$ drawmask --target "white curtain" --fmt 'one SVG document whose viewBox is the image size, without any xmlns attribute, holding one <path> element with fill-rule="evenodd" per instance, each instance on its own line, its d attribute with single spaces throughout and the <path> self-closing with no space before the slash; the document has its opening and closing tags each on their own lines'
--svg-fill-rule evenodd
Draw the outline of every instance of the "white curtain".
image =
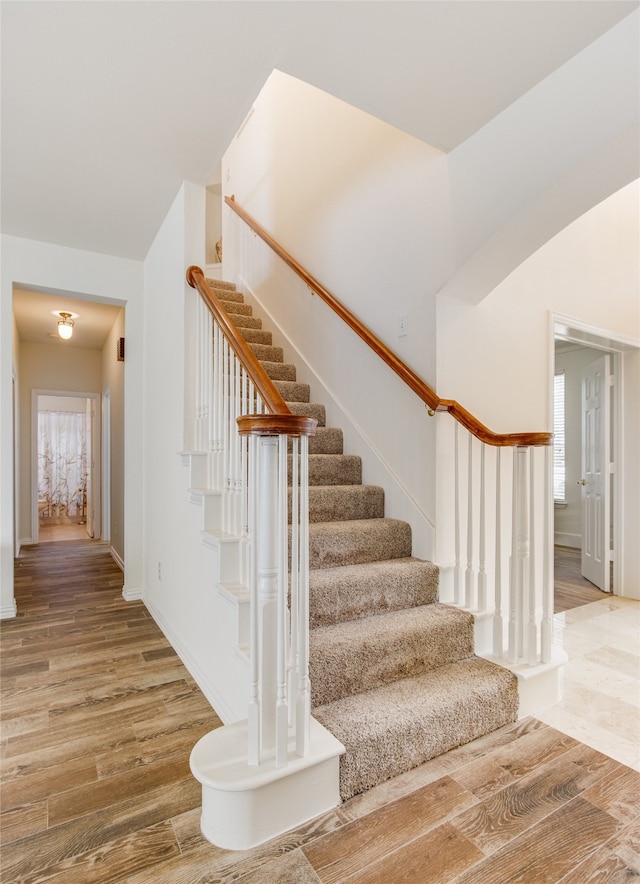
<svg viewBox="0 0 640 884">
<path fill-rule="evenodd" d="M 38 499 L 47 501 L 49 509 L 57 507 L 59 513 L 63 507 L 67 514 L 72 516 L 82 512 L 86 485 L 86 449 L 85 414 L 72 412 L 38 411 Z"/>
</svg>

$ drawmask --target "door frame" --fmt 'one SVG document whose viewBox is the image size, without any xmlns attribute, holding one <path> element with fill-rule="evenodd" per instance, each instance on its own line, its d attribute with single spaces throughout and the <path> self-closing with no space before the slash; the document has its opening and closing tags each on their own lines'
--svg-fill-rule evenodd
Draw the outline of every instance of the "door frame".
<svg viewBox="0 0 640 884">
<path fill-rule="evenodd" d="M 48 396 L 60 398 L 68 398 L 89 399 L 93 400 L 94 420 L 94 429 L 92 442 L 93 456 L 92 476 L 94 492 L 94 510 L 96 514 L 94 522 L 94 529 L 95 540 L 101 538 L 101 492 L 102 476 L 100 443 L 101 437 L 101 394 L 92 392 L 83 392 L 37 389 L 32 389 L 31 441 L 31 531 L 32 543 L 39 544 L 38 483 L 38 402 L 39 396 Z"/>
<path fill-rule="evenodd" d="M 555 342 L 559 340 L 579 344 L 611 355 L 611 373 L 615 379 L 611 402 L 614 410 L 613 427 L 613 437 L 610 456 L 615 466 L 612 476 L 612 491 L 614 498 L 614 505 L 612 510 L 613 530 L 613 564 L 610 590 L 611 594 L 623 594 L 621 583 L 621 566 L 625 539 L 623 498 L 624 490 L 624 457 L 623 434 L 624 400 L 624 352 L 640 349 L 640 344 L 637 340 L 614 333 L 609 330 L 592 325 L 574 317 L 550 312 L 550 341 L 549 402 L 550 426 L 553 427 L 553 390 L 555 370 Z"/>
</svg>

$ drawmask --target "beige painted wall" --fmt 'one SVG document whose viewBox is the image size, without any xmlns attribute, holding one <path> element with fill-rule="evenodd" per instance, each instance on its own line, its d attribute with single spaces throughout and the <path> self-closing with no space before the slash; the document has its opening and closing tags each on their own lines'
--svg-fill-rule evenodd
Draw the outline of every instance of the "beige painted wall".
<svg viewBox="0 0 640 884">
<path fill-rule="evenodd" d="M 23 543 L 32 539 L 31 513 L 32 485 L 32 398 L 33 390 L 100 394 L 102 385 L 101 351 L 75 348 L 64 348 L 63 344 L 41 344 L 22 342 L 19 351 L 19 482 L 18 486 L 20 518 L 19 537 Z"/>
<path fill-rule="evenodd" d="M 111 458 L 110 481 L 110 523 L 108 535 L 112 548 L 120 559 L 124 562 L 124 467 L 124 393 L 125 363 L 116 360 L 116 342 L 119 337 L 124 337 L 125 329 L 125 312 L 122 308 L 106 341 L 101 354 L 102 370 L 102 392 L 109 391 L 110 415 L 110 454 Z"/>
</svg>

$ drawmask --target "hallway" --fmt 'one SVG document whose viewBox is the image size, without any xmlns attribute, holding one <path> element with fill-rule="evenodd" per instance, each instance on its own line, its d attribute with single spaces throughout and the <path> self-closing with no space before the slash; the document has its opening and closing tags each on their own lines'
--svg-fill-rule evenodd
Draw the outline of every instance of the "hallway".
<svg viewBox="0 0 640 884">
<path fill-rule="evenodd" d="M 17 618 L 0 623 L 2 672 L 2 881 L 9 882 L 36 879 L 78 884 L 124 880 L 138 884 L 243 880 L 250 884 L 309 884 L 313 882 L 488 882 L 583 882 L 603 870 L 640 874 L 637 844 L 640 813 L 640 774 L 609 757 L 606 746 L 591 748 L 539 719 L 528 718 L 451 752 L 346 803 L 314 821 L 248 852 L 227 852 L 209 845 L 199 833 L 200 789 L 187 767 L 190 749 L 202 734 L 221 723 L 141 602 L 125 602 L 121 597 L 122 575 L 102 542 L 53 543 L 25 549 L 16 563 Z M 640 603 L 613 598 L 555 616 L 579 667 L 568 666 L 565 688 L 592 674 L 597 650 L 600 668 L 613 624 L 623 624 L 616 654 L 610 647 L 607 691 L 630 728 L 638 725 L 629 692 L 637 678 L 637 644 L 633 645 Z M 605 732 L 611 709 L 596 710 L 592 733 Z M 594 629 L 600 637 L 601 649 L 595 648 Z"/>
</svg>

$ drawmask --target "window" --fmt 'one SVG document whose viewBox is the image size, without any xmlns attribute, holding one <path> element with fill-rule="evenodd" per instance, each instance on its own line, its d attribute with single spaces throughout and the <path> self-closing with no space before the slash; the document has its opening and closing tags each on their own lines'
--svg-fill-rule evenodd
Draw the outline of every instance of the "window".
<svg viewBox="0 0 640 884">
<path fill-rule="evenodd" d="M 566 469 L 565 456 L 565 375 L 564 371 L 558 371 L 554 377 L 554 449 L 553 478 L 554 500 L 558 502 L 565 502 Z"/>
</svg>

